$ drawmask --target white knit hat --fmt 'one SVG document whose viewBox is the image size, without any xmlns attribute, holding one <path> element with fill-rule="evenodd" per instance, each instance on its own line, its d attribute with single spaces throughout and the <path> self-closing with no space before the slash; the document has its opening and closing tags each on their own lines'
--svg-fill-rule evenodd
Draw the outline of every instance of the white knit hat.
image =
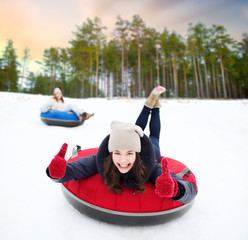
<svg viewBox="0 0 248 240">
<path fill-rule="evenodd" d="M 60 89 L 61 88 L 55 88 L 54 90 L 54 94 L 58 93 L 62 93 Z"/>
<path fill-rule="evenodd" d="M 128 150 L 137 152 L 141 152 L 141 146 L 140 137 L 143 137 L 144 134 L 142 129 L 138 126 L 130 123 L 126 123 L 117 121 L 113 121 L 111 124 L 111 132 L 109 140 L 108 147 L 109 152 L 113 152 L 115 150 Z"/>
</svg>

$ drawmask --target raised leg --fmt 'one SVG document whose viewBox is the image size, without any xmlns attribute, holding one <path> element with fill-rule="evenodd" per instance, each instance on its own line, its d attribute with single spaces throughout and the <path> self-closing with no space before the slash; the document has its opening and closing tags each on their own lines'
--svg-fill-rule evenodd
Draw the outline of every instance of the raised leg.
<svg viewBox="0 0 248 240">
<path fill-rule="evenodd" d="M 137 119 L 135 124 L 141 127 L 143 131 L 144 131 L 144 130 L 146 127 L 150 113 L 151 113 L 151 109 L 145 105 L 144 106 Z"/>
<path fill-rule="evenodd" d="M 158 100 L 160 94 L 162 94 L 166 89 L 163 87 L 159 86 L 155 88 L 154 88 L 151 93 L 149 97 L 147 99 L 144 104 L 144 106 L 140 114 L 137 119 L 135 124 L 141 127 L 144 131 L 147 125 L 149 116 L 151 113 L 151 117 L 149 125 L 150 135 L 149 137 L 153 145 L 156 157 L 157 162 L 160 162 L 161 155 L 159 141 L 161 128 L 160 113 L 160 108 L 161 106 Z"/>
<path fill-rule="evenodd" d="M 160 108 L 153 108 L 151 112 L 150 127 L 149 125 L 150 129 L 150 136 L 153 136 L 159 139 L 160 137 L 161 126 L 160 115 Z"/>
<path fill-rule="evenodd" d="M 160 146 L 159 141 L 161 128 L 160 113 L 160 108 L 153 108 L 151 113 L 150 126 L 149 124 L 150 131 L 150 135 L 149 137 L 153 145 L 156 157 L 157 162 L 160 162 L 161 156 L 160 150 Z"/>
</svg>

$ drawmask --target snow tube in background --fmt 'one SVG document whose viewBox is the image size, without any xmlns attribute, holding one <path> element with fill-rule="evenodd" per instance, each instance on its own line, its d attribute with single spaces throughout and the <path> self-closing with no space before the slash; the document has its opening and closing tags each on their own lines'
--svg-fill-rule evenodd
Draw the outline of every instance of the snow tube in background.
<svg viewBox="0 0 248 240">
<path fill-rule="evenodd" d="M 69 127 L 73 127 L 81 125 L 81 124 L 85 121 L 81 122 L 78 117 L 74 112 L 70 111 L 69 112 L 63 111 L 50 110 L 44 113 L 42 111 L 40 115 L 42 121 L 48 125 L 60 126 Z"/>
<path fill-rule="evenodd" d="M 88 178 L 74 181 L 70 181 L 62 184 L 62 192 L 70 204 L 80 212 L 98 220 L 113 224 L 130 226 L 147 225 L 153 225 L 167 222 L 175 218 L 182 216 L 192 206 L 193 201 L 187 204 L 180 203 L 169 198 L 161 198 L 155 194 L 154 186 L 148 182 L 145 184 L 146 189 L 142 195 L 137 193 L 133 194 L 133 190 L 125 188 L 122 194 L 112 193 L 108 190 L 99 174 L 97 174 Z M 170 170 L 177 174 L 182 172 L 186 167 L 185 165 L 178 161 L 168 158 L 168 165 Z M 76 157 L 71 158 L 67 161 L 76 161 L 77 159 L 97 153 L 97 148 L 83 150 L 78 152 Z M 185 180 L 193 182 L 197 188 L 195 176 L 190 170 L 183 177 Z"/>
</svg>

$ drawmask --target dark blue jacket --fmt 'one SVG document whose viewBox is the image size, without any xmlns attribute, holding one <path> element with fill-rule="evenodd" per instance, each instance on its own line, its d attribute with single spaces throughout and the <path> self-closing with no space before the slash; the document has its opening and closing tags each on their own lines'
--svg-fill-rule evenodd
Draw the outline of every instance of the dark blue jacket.
<svg viewBox="0 0 248 240">
<path fill-rule="evenodd" d="M 86 178 L 99 173 L 103 179 L 103 167 L 104 159 L 110 154 L 108 150 L 108 146 L 109 134 L 102 142 L 100 146 L 96 155 L 92 155 L 85 157 L 81 158 L 74 162 L 68 162 L 67 165 L 65 174 L 63 178 L 57 179 L 53 179 L 49 174 L 49 169 L 46 170 L 47 174 L 53 181 L 61 183 Z M 147 170 L 148 175 L 146 180 L 151 182 L 155 185 L 157 177 L 159 177 L 162 173 L 161 164 L 156 161 L 153 146 L 149 138 L 145 134 L 141 139 L 141 149 L 140 156 Z M 177 195 L 171 199 L 178 201 L 182 203 L 188 203 L 195 197 L 196 193 L 195 187 L 194 183 L 186 181 L 172 172 L 170 172 L 171 176 L 177 181 L 179 189 Z M 129 172 L 123 175 L 123 183 L 125 187 L 135 189 L 135 177 L 130 170 Z"/>
</svg>

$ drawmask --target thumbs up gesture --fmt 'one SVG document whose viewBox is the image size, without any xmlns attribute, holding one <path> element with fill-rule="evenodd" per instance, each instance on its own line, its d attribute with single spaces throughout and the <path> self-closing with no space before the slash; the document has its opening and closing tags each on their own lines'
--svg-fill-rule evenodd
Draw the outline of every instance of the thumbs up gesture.
<svg viewBox="0 0 248 240">
<path fill-rule="evenodd" d="M 161 160 L 162 170 L 162 174 L 157 178 L 155 186 L 155 193 L 161 197 L 165 197 L 170 198 L 168 197 L 173 197 L 177 194 L 178 190 L 178 184 L 176 180 L 171 177 L 168 167 L 168 161 L 164 156 Z"/>
<path fill-rule="evenodd" d="M 54 158 L 51 162 L 48 167 L 50 176 L 53 178 L 57 178 L 55 179 L 62 178 L 64 176 L 66 169 L 66 164 L 67 162 L 64 158 L 67 150 L 68 144 L 64 143 L 61 148 L 59 152 Z"/>
</svg>

